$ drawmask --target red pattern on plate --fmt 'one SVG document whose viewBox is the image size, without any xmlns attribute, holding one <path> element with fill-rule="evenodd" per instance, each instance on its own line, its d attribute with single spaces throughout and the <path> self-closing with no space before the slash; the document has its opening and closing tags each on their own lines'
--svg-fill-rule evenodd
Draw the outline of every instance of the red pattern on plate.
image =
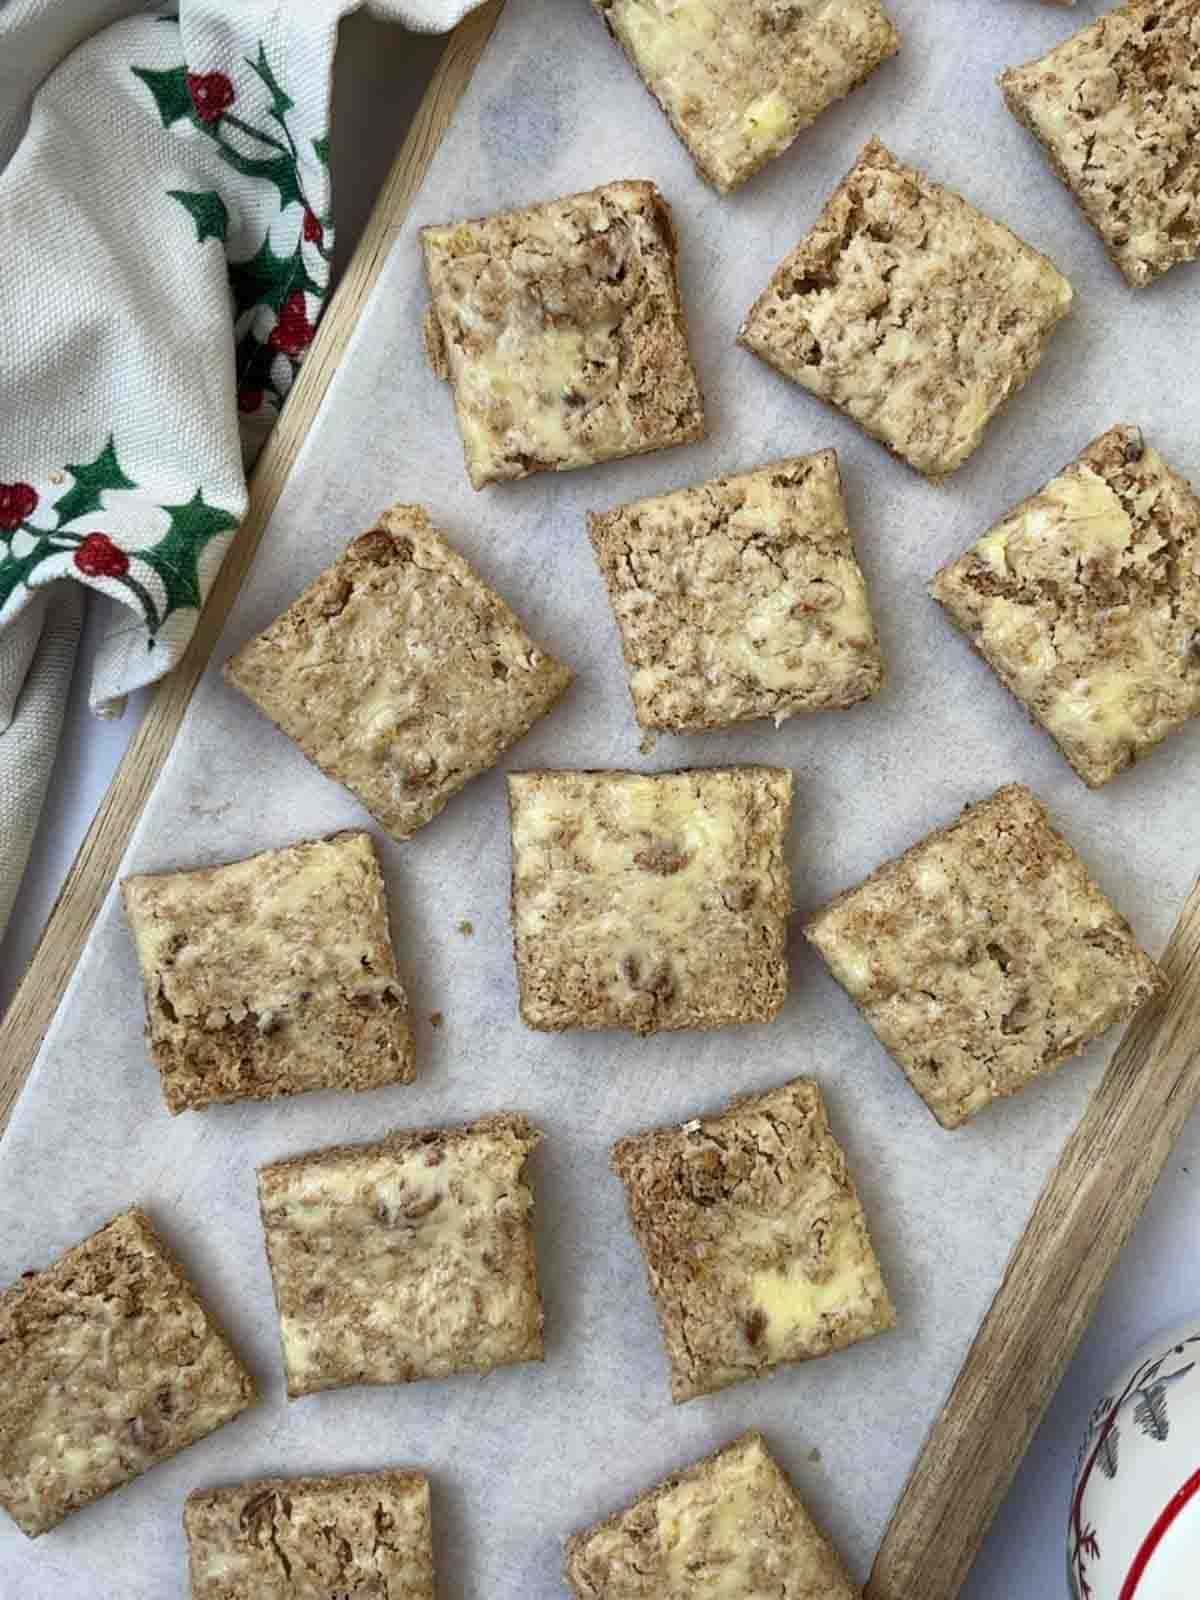
<svg viewBox="0 0 1200 1600">
<path fill-rule="evenodd" d="M 1169 1530 L 1190 1502 L 1200 1494 L 1200 1471 L 1197 1471 L 1180 1489 L 1168 1504 L 1147 1535 L 1132 1564 L 1120 1592 L 1119 1600 L 1133 1600 L 1153 1556 Z"/>
</svg>

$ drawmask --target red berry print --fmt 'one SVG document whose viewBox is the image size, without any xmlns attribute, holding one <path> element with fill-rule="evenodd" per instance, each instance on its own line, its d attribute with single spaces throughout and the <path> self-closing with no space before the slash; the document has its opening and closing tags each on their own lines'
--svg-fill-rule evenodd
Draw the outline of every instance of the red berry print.
<svg viewBox="0 0 1200 1600">
<path fill-rule="evenodd" d="M 278 323 L 268 336 L 268 343 L 274 349 L 294 358 L 299 357 L 312 341 L 316 330 L 308 319 L 304 292 L 297 290 L 289 297 L 280 311 Z"/>
<path fill-rule="evenodd" d="M 187 73 L 187 86 L 196 114 L 202 122 L 209 124 L 217 122 L 225 111 L 234 103 L 235 95 L 233 86 L 228 76 L 220 72 L 212 72 L 207 74 Z"/>
<path fill-rule="evenodd" d="M 244 414 L 250 414 L 259 410 L 263 401 L 263 389 L 247 386 L 239 389 L 237 399 L 239 411 Z"/>
<path fill-rule="evenodd" d="M 19 482 L 8 484 L 0 484 L 0 531 L 15 532 L 36 509 L 39 501 L 38 493 L 28 483 Z"/>
<path fill-rule="evenodd" d="M 74 561 L 79 571 L 89 578 L 122 578 L 130 567 L 129 557 L 103 532 L 95 532 L 87 535 L 75 553 Z"/>
<path fill-rule="evenodd" d="M 306 209 L 303 224 L 303 236 L 305 241 L 320 246 L 324 240 L 324 228 L 322 222 L 310 209 Z"/>
</svg>

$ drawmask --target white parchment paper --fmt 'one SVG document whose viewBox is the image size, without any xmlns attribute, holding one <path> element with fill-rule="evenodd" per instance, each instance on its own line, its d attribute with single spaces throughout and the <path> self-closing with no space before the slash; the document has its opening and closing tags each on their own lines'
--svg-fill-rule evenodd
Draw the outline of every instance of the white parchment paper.
<svg viewBox="0 0 1200 1600">
<path fill-rule="evenodd" d="M 891 0 L 905 52 L 741 194 L 723 202 L 705 187 L 585 0 L 512 0 L 386 267 L 130 849 L 125 872 L 209 864 L 371 819 L 218 678 L 218 663 L 271 618 L 391 500 L 420 500 L 547 644 L 579 671 L 573 691 L 503 765 L 670 766 L 754 760 L 790 765 L 798 783 L 792 851 L 797 909 L 807 911 L 1005 780 L 1033 785 L 1152 952 L 1161 950 L 1197 866 L 1198 728 L 1104 790 L 1090 794 L 924 594 L 925 579 L 1116 420 L 1136 422 L 1179 469 L 1200 479 L 1200 391 L 1195 374 L 1198 277 L 1185 267 L 1149 291 L 1128 291 L 993 85 L 1004 65 L 1034 56 L 1097 12 L 1090 2 L 1069 15 L 1018 0 Z M 143 1042 L 140 982 L 115 893 L 109 898 L 0 1151 L 0 1283 L 45 1262 L 135 1200 L 150 1209 L 262 1382 L 262 1403 L 237 1422 L 32 1545 L 0 1518 L 2 1600 L 158 1600 L 187 1590 L 180 1508 L 189 1489 L 259 1475 L 413 1464 L 431 1473 L 443 1600 L 548 1600 L 561 1594 L 561 1539 L 747 1426 L 759 1426 L 857 1572 L 864 1574 L 898 1493 L 997 1285 L 1007 1256 L 1115 1040 L 953 1135 L 940 1130 L 797 934 L 791 998 L 775 1025 L 696 1036 L 534 1035 L 518 1022 L 507 913 L 509 854 L 502 772 L 478 780 L 408 846 L 382 841 L 398 954 L 419 1020 L 420 1075 L 413 1087 L 167 1115 Z M 654 177 L 673 205 L 681 237 L 683 286 L 712 426 L 703 446 L 473 494 L 467 485 L 449 395 L 423 364 L 418 226 L 574 191 L 617 177 Z M 330 1393 L 287 1404 L 253 1185 L 256 1164 L 337 1141 L 368 1139 L 392 1127 L 460 1120 L 504 1106 L 527 1111 L 547 1133 L 534 1165 L 548 1360 L 479 1379 Z M 739 318 L 872 132 L 1016 228 L 1069 274 L 1079 299 L 1037 375 L 946 488 L 932 489 L 838 416 L 733 346 Z M 612 621 L 585 534 L 584 511 L 828 444 L 837 447 L 890 671 L 887 691 L 863 709 L 639 748 Z M 803 1073 L 819 1078 L 858 1179 L 901 1323 L 886 1339 L 678 1408 L 672 1406 L 653 1312 L 606 1150 L 619 1135 L 692 1115 Z"/>
</svg>

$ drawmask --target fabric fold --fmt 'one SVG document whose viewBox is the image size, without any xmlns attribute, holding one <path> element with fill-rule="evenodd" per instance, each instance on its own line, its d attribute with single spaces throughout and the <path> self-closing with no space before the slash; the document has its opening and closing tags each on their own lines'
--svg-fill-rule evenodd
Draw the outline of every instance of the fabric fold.
<svg viewBox="0 0 1200 1600">
<path fill-rule="evenodd" d="M 8 648 L 18 629 L 0 636 L 0 700 L 13 706 L 0 738 L 0 934 L 6 927 L 28 860 L 55 763 L 84 614 L 84 594 L 78 585 L 63 583 L 41 593 L 19 620 L 21 649 Z"/>
</svg>

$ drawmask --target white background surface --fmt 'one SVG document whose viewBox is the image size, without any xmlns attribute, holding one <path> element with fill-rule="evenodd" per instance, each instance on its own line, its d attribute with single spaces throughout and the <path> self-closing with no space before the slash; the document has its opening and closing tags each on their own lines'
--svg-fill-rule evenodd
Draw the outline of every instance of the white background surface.
<svg viewBox="0 0 1200 1600">
<path fill-rule="evenodd" d="M 1063 1593 L 1063 1541 L 1067 1478 L 1080 1430 L 1101 1384 L 1134 1344 L 1200 1306 L 1200 1267 L 1194 1251 L 1200 1217 L 1193 1174 L 1200 1156 L 1200 1134 L 1191 1126 L 1114 1281 L 1095 1326 L 1058 1397 L 966 1592 L 967 1600 L 1000 1600 L 1000 1596 L 1057 1596 Z M 56 797 L 39 845 L 33 874 L 2 956 L 0 981 L 8 985 L 106 780 L 137 708 L 122 726 L 90 723 L 81 692 L 69 720 Z M 344 168 L 337 204 L 342 213 L 351 194 L 361 210 L 394 142 L 403 106 L 394 86 L 416 71 L 405 59 L 409 44 L 358 18 L 346 29 L 350 45 L 342 64 L 340 108 L 356 119 L 357 173 Z M 1091 235 L 1071 214 L 1047 173 L 1019 193 L 1002 213 L 1021 224 L 1031 204 L 1047 213 L 1026 230 L 1050 251 L 1078 284 L 1081 270 L 1096 271 Z M 1098 8 L 1088 4 L 1063 19 L 1012 0 L 995 0 L 1010 13 L 1012 34 L 1025 36 L 1010 58 L 1021 60 Z M 991 449 L 1028 450 L 1029 460 L 1014 463 L 1010 478 L 1022 493 L 1039 483 L 1042 448 L 1029 437 L 1035 418 L 1026 415 L 1018 426 L 1001 425 L 1004 442 Z M 989 715 L 1007 731 L 1013 726 L 1001 694 L 977 675 L 970 689 L 985 695 Z M 6 1590 L 0 1557 L 0 1598 L 43 1600 L 35 1589 Z M 1176 453 L 1179 466 L 1195 475 L 1200 467 L 1200 448 Z M 1175 304 L 1185 289 L 1195 294 L 1194 270 L 1180 269 Z M 987 201 L 965 171 L 945 172 L 941 173 Z M 803 411 L 800 419 L 809 433 L 822 434 L 823 419 Z M 1064 358 L 1049 381 L 1069 382 L 1071 369 Z M 1039 756 L 1034 780 L 1054 771 L 1051 758 Z M 879 472 L 900 470 L 867 455 L 864 464 Z M 666 478 L 682 482 L 691 469 L 675 466 Z M 1163 438 L 1155 419 L 1140 414 L 1153 436 Z M 971 533 L 960 507 L 961 544 Z M 347 162 L 346 141 L 335 151 L 340 165 Z M 844 121 L 834 137 L 845 140 L 851 123 Z M 1193 738 L 1190 751 L 1193 772 L 1198 749 Z M 1150 816 L 1154 788 L 1144 794 Z"/>
</svg>

